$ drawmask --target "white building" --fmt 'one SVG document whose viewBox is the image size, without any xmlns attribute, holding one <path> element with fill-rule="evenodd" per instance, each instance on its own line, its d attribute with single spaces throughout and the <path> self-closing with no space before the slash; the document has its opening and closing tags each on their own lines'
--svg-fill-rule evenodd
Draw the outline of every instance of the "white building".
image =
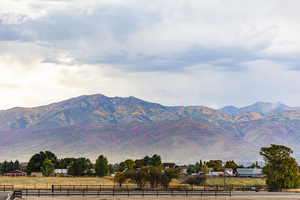
<svg viewBox="0 0 300 200">
<path fill-rule="evenodd" d="M 55 175 L 58 176 L 64 176 L 68 175 L 68 169 L 55 169 L 54 172 Z"/>
<path fill-rule="evenodd" d="M 262 169 L 256 168 L 237 168 L 236 171 L 237 172 L 237 176 L 242 177 L 251 177 L 260 178 L 265 176 L 262 173 Z"/>
</svg>

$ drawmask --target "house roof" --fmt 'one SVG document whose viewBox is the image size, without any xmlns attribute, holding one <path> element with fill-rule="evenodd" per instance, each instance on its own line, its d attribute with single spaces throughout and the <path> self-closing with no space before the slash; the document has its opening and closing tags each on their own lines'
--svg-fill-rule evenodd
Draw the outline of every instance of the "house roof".
<svg viewBox="0 0 300 200">
<path fill-rule="evenodd" d="M 13 170 L 15 171 L 11 171 L 6 174 L 13 173 L 24 173 L 22 174 L 27 173 L 20 170 Z"/>
</svg>

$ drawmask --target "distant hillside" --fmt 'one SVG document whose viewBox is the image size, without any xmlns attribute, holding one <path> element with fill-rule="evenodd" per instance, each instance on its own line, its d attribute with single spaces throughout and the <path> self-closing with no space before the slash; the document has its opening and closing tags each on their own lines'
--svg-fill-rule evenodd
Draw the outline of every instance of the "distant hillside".
<svg viewBox="0 0 300 200">
<path fill-rule="evenodd" d="M 235 159 L 241 161 L 254 161 L 258 159 L 258 152 L 260 147 L 274 143 L 288 145 L 295 149 L 295 153 L 300 152 L 300 109 L 289 107 L 283 104 L 257 103 L 243 108 L 227 107 L 217 110 L 201 106 L 183 106 L 171 107 L 149 102 L 133 97 L 122 98 L 118 97 L 108 97 L 98 94 L 96 95 L 84 96 L 44 106 L 32 108 L 14 108 L 0 112 L 0 159 L 17 159 L 26 160 L 33 153 L 43 150 L 51 150 L 62 156 L 87 156 L 93 158 L 102 153 L 106 154 L 113 162 L 130 157 L 135 158 L 154 153 L 161 154 L 165 160 L 176 161 L 182 163 L 192 162 L 201 159 Z"/>
<path fill-rule="evenodd" d="M 263 114 L 274 113 L 282 112 L 287 111 L 294 110 L 298 110 L 299 108 L 290 107 L 284 104 L 278 102 L 278 103 L 259 102 L 257 102 L 253 104 L 245 107 L 240 108 L 233 106 L 227 106 L 220 109 L 219 110 L 219 111 L 232 115 L 236 115 L 244 113 L 254 112 Z"/>
</svg>

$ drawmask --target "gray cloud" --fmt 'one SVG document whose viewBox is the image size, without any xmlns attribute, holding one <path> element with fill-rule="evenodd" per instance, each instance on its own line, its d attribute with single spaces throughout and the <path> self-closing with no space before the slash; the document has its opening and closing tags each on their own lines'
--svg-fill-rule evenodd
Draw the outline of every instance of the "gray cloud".
<svg viewBox="0 0 300 200">
<path fill-rule="evenodd" d="M 18 24 L 1 24 L 0 31 L 0 40 L 11 40 L 31 42 L 69 52 L 69 56 L 73 58 L 73 64 L 100 64 L 105 63 L 117 65 L 124 70 L 135 71 L 174 71 L 183 69 L 197 64 L 206 63 L 213 64 L 222 70 L 241 70 L 241 63 L 262 58 L 262 56 L 257 53 L 269 47 L 272 42 L 270 39 L 258 42 L 258 44 L 246 46 L 242 43 L 231 43 L 218 45 L 211 43 L 206 44 L 204 40 L 201 36 L 197 36 L 197 33 L 201 34 L 206 31 L 204 26 L 203 32 L 195 29 L 194 27 L 185 27 L 191 28 L 190 32 L 195 32 L 195 42 L 185 41 L 189 39 L 189 34 L 180 36 L 177 39 L 170 35 L 170 41 L 164 41 L 168 38 L 162 39 L 154 33 L 153 37 L 145 36 L 145 32 L 151 35 L 151 32 L 157 32 L 156 28 L 161 26 L 162 30 L 162 34 L 177 34 L 176 32 L 167 33 L 168 29 L 164 27 L 165 16 L 158 10 L 152 10 L 141 7 L 141 5 L 134 7 L 123 5 L 108 5 L 97 8 L 90 13 L 83 10 L 65 10 L 53 11 L 42 17 L 35 19 L 27 20 Z M 54 57 L 45 59 L 45 62 L 52 62 L 59 63 L 60 61 Z M 251 37 L 258 37 L 269 29 L 262 32 L 258 31 L 254 32 Z M 178 43 L 182 43 L 184 47 L 177 47 L 171 42 Z M 176 20 L 170 23 L 176 25 Z M 195 23 L 195 28 L 199 24 Z"/>
<path fill-rule="evenodd" d="M 299 107 L 299 78 L 300 27 L 299 23 L 300 15 L 297 9 L 300 5 L 300 2 L 290 1 L 290 5 L 283 5 L 280 0 L 263 1 L 255 0 L 246 2 L 233 0 L 224 1 L 214 0 L 207 1 L 189 0 L 151 0 L 100 0 L 79 1 L 37 0 L 20 1 L 4 0 L 0 2 L 0 85 L 3 95 L 0 108 L 16 106 L 35 106 L 84 94 L 101 93 L 111 96 L 135 96 L 168 105 L 206 105 L 216 107 L 232 104 L 241 106 L 258 101 L 281 101 Z"/>
</svg>

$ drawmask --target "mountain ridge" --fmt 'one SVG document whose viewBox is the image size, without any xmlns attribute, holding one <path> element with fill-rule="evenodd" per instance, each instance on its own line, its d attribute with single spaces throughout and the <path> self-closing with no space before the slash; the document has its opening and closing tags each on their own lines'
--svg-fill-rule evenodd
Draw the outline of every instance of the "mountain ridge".
<svg viewBox="0 0 300 200">
<path fill-rule="evenodd" d="M 118 161 L 122 158 L 143 156 L 146 154 L 159 153 L 167 160 L 187 163 L 201 159 L 232 159 L 250 161 L 259 159 L 259 147 L 274 143 L 278 143 L 290 146 L 300 151 L 299 145 L 300 141 L 300 109 L 292 108 L 283 104 L 259 103 L 253 104 L 245 108 L 236 108 L 242 111 L 238 114 L 230 114 L 218 109 L 214 109 L 203 106 L 167 106 L 142 100 L 134 97 L 108 97 L 101 94 L 86 95 L 43 106 L 28 108 L 16 108 L 0 111 L 0 155 L 0 159 L 7 159 L 14 157 L 26 160 L 33 153 L 43 150 L 52 150 L 63 156 L 85 156 L 93 158 L 99 154 L 104 153 L 114 161 Z"/>
</svg>

